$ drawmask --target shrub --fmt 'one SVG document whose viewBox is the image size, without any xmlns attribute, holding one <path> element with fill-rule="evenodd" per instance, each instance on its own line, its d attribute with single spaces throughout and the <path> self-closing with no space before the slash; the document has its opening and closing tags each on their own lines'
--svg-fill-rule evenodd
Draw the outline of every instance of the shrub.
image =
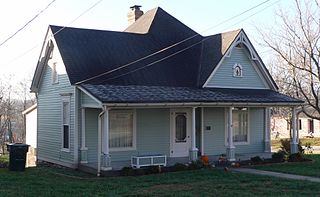
<svg viewBox="0 0 320 197">
<path fill-rule="evenodd" d="M 125 176 L 131 176 L 135 174 L 135 170 L 131 167 L 123 167 L 121 170 L 121 174 Z"/>
<path fill-rule="evenodd" d="M 180 163 L 176 163 L 173 167 L 174 171 L 183 171 L 189 169 L 187 168 L 189 167 L 184 164 Z"/>
<path fill-rule="evenodd" d="M 198 169 L 200 169 L 204 167 L 204 165 L 202 161 L 200 160 L 195 160 L 197 161 L 192 161 L 189 165 L 189 169 L 193 170 Z"/>
<path fill-rule="evenodd" d="M 250 159 L 253 163 L 258 164 L 258 163 L 262 163 L 264 161 L 258 156 L 254 156 L 256 157 L 253 157 Z"/>
<path fill-rule="evenodd" d="M 281 146 L 281 150 L 286 152 L 287 153 L 291 153 L 291 148 L 290 139 L 282 139 L 280 140 Z M 302 153 L 303 155 L 304 151 L 304 150 L 301 145 L 301 141 L 299 139 L 298 148 L 299 153 Z"/>
<path fill-rule="evenodd" d="M 283 162 L 285 159 L 285 155 L 287 154 L 283 151 L 279 151 L 277 152 L 272 154 L 272 160 L 276 162 Z"/>
<path fill-rule="evenodd" d="M 295 154 L 290 154 L 289 157 L 289 161 L 292 162 L 299 162 L 304 160 L 303 154 L 301 153 L 293 153 Z"/>
</svg>

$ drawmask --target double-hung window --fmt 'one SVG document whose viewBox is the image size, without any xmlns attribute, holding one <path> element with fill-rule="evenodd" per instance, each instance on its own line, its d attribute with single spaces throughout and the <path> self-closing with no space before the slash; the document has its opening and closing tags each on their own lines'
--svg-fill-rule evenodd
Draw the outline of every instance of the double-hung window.
<svg viewBox="0 0 320 197">
<path fill-rule="evenodd" d="M 70 146 L 70 96 L 62 96 L 62 149 L 65 150 L 69 150 Z"/>
<path fill-rule="evenodd" d="M 112 111 L 112 109 L 109 113 L 109 146 L 111 150 L 126 150 L 135 149 L 135 136 L 134 111 L 130 110 L 116 110 Z"/>
<path fill-rule="evenodd" d="M 232 112 L 232 116 L 233 134 L 233 142 L 238 143 L 247 143 L 249 142 L 248 137 L 249 137 L 248 126 L 248 109 L 246 108 L 234 108 Z"/>
</svg>

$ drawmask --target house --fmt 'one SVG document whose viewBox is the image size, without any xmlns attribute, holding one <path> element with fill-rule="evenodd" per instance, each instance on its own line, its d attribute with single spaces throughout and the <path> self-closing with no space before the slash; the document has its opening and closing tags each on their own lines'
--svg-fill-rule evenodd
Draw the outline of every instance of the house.
<svg viewBox="0 0 320 197">
<path fill-rule="evenodd" d="M 185 25 L 159 7 L 143 13 L 138 6 L 133 6 L 129 12 L 129 21 L 134 21 L 127 29 L 121 32 L 53 26 L 49 26 L 31 86 L 31 91 L 37 94 L 38 112 L 38 160 L 50 162 L 74 168 L 90 167 L 96 170 L 98 175 L 103 171 L 129 166 L 133 156 L 148 155 L 167 155 L 168 165 L 178 162 L 186 162 L 196 160 L 199 155 L 207 155 L 212 158 L 225 153 L 228 160 L 233 161 L 242 155 L 259 155 L 270 151 L 270 107 L 277 106 L 291 107 L 294 111 L 303 102 L 277 92 L 277 86 L 250 41 L 243 29 L 207 36 L 202 36 Z M 296 134 L 292 139 L 293 152 L 297 151 Z"/>
<path fill-rule="evenodd" d="M 26 163 L 27 167 L 35 166 L 36 164 L 36 159 L 37 139 L 37 104 L 34 104 L 27 109 L 22 112 L 23 116 L 24 116 L 25 128 L 25 143 L 29 145 L 29 149 L 27 155 L 27 161 Z"/>
<path fill-rule="evenodd" d="M 299 116 L 298 120 L 297 121 L 297 134 L 299 138 L 307 138 L 320 137 L 320 121 L 316 119 L 309 118 L 306 114 L 302 112 Z M 271 121 L 271 135 L 272 139 L 283 138 L 290 138 L 290 122 L 285 118 L 277 115 L 273 115 Z"/>
</svg>

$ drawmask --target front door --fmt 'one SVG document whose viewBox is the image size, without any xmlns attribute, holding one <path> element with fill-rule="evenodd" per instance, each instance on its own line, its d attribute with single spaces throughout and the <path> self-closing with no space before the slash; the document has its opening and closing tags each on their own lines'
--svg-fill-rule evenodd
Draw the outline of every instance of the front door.
<svg viewBox="0 0 320 197">
<path fill-rule="evenodd" d="M 191 109 L 173 109 L 175 110 L 171 110 L 171 136 L 170 157 L 185 157 L 189 155 L 189 151 L 191 143 Z"/>
</svg>

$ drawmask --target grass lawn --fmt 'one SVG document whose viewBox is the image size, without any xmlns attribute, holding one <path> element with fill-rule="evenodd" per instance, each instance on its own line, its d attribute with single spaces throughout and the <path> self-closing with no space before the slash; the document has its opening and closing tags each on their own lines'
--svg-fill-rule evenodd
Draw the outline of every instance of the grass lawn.
<svg viewBox="0 0 320 197">
<path fill-rule="evenodd" d="M 305 157 L 314 160 L 314 162 L 310 162 L 292 163 L 279 164 L 264 166 L 257 166 L 254 168 L 258 169 L 270 171 L 282 172 L 294 174 L 310 176 L 320 177 L 320 154 L 306 154 Z"/>
<path fill-rule="evenodd" d="M 278 179 L 270 177 L 260 176 L 238 173 L 229 172 L 213 169 L 206 169 L 191 171 L 177 172 L 151 175 L 131 177 L 108 177 L 100 178 L 71 170 L 45 167 L 27 168 L 25 172 L 13 172 L 3 168 L 0 171 L 0 192 L 1 196 L 100 196 L 285 196 L 316 196 L 320 196 L 320 190 L 317 183 Z"/>
<path fill-rule="evenodd" d="M 320 138 L 301 138 L 300 141 L 301 141 L 301 145 L 303 146 L 307 143 L 310 143 L 312 147 L 313 146 L 320 146 Z M 279 149 L 281 145 L 280 143 L 280 139 L 276 139 L 278 140 L 272 140 L 272 148 L 275 150 Z"/>
</svg>

